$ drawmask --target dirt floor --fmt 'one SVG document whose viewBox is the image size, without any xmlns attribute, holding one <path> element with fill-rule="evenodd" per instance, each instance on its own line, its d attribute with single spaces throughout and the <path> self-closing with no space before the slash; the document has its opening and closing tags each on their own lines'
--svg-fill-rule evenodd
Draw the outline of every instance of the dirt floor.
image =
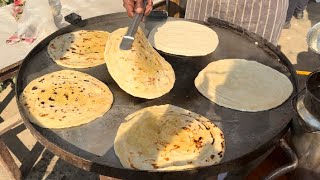
<svg viewBox="0 0 320 180">
<path fill-rule="evenodd" d="M 311 0 L 308 6 L 304 13 L 304 19 L 297 19 L 293 17 L 291 21 L 291 29 L 283 29 L 279 42 L 280 47 L 282 51 L 289 59 L 295 66 L 296 70 L 313 71 L 320 67 L 320 56 L 312 52 L 308 48 L 306 40 L 308 30 L 314 25 L 320 21 L 320 3 L 316 3 Z M 304 83 L 305 77 L 299 76 L 300 85 Z"/>
<path fill-rule="evenodd" d="M 81 170 L 63 161 L 41 146 L 24 126 L 21 124 L 15 128 L 6 132 L 2 137 L 8 146 L 14 157 L 17 163 L 25 174 L 28 174 L 26 179 L 98 179 L 98 175 Z M 281 49 L 295 66 L 297 70 L 303 70 L 312 71 L 320 67 L 320 57 L 308 50 L 306 39 L 307 32 L 313 25 L 320 21 L 320 3 L 316 3 L 312 1 L 308 6 L 303 19 L 298 20 L 293 18 L 291 22 L 292 25 L 290 29 L 283 30 L 279 43 Z M 21 120 L 16 106 L 14 94 L 9 86 L 5 91 L 0 94 L 0 117 L 0 123 Z M 4 179 L 5 171 L 0 166 L 0 180 Z M 299 76 L 300 83 L 303 84 L 305 77 Z M 30 164 L 35 164 L 31 170 Z"/>
</svg>

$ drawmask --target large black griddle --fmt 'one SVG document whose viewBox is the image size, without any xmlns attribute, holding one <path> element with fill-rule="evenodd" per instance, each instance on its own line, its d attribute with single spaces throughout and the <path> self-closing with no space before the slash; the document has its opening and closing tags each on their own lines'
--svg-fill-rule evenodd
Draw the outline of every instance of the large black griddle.
<svg viewBox="0 0 320 180">
<path fill-rule="evenodd" d="M 284 55 L 272 45 L 261 38 L 229 23 L 215 19 L 210 19 L 210 23 L 205 24 L 217 32 L 220 42 L 217 49 L 210 55 L 203 57 L 183 57 L 160 53 L 174 68 L 176 76 L 175 86 L 169 93 L 157 99 L 147 100 L 133 97 L 121 90 L 108 73 L 105 64 L 92 68 L 76 70 L 92 75 L 108 85 L 114 96 L 114 102 L 111 109 L 103 117 L 82 126 L 58 130 L 44 129 L 30 123 L 29 117 L 22 107 L 17 97 L 18 106 L 26 126 L 38 140 L 42 144 L 59 157 L 72 164 L 86 170 L 109 176 L 126 179 L 154 179 L 189 178 L 200 179 L 209 175 L 213 175 L 238 168 L 260 156 L 279 142 L 279 140 L 287 131 L 294 112 L 290 102 L 293 95 L 284 103 L 280 106 L 270 110 L 254 113 L 237 111 L 219 106 L 211 102 L 199 93 L 194 85 L 194 80 L 198 73 L 210 62 L 227 58 L 239 58 L 255 60 L 273 68 L 288 76 L 294 85 L 294 95 L 296 91 L 296 77 L 292 65 Z M 172 104 L 200 114 L 212 120 L 224 132 L 226 144 L 226 151 L 223 161 L 219 164 L 207 167 L 181 171 L 163 172 L 140 171 L 123 168 L 113 150 L 113 142 L 118 128 L 126 116 L 144 107 L 163 104 Z M 67 69 L 56 64 L 51 60 L 47 52 L 47 44 L 58 35 L 82 29 L 99 30 L 106 30 L 110 32 L 119 28 L 127 26 L 131 21 L 123 12 L 91 18 L 83 21 L 76 25 L 70 25 L 61 29 L 49 36 L 36 46 L 23 61 L 17 79 L 16 92 L 18 97 L 29 82 L 41 76 L 58 70 Z M 151 22 L 145 25 L 147 35 L 151 27 L 160 22 Z"/>
</svg>

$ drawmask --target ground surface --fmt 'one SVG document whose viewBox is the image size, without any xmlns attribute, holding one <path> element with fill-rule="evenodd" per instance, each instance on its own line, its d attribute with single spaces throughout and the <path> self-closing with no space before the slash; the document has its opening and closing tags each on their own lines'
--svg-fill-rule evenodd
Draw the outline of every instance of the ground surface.
<svg viewBox="0 0 320 180">
<path fill-rule="evenodd" d="M 291 22 L 291 29 L 283 29 L 279 42 L 280 47 L 281 45 L 281 49 L 294 65 L 297 70 L 305 70 L 312 71 L 320 67 L 320 56 L 318 56 L 310 50 L 308 50 L 306 39 L 307 33 L 310 28 L 317 23 L 320 22 L 320 3 L 316 3 L 312 1 L 309 4 L 309 5 L 305 11 L 303 19 L 297 19 L 293 18 Z M 305 78 L 299 77 L 302 84 L 303 84 Z"/>
<path fill-rule="evenodd" d="M 97 175 L 79 169 L 61 160 L 45 149 L 38 143 L 36 141 L 30 133 L 23 125 L 20 125 L 15 128 L 2 135 L 10 150 L 14 156 L 16 161 L 21 168 L 28 173 L 27 179 L 98 179 Z M 306 42 L 306 36 L 308 29 L 318 22 L 320 22 L 320 5 L 313 2 L 311 2 L 306 10 L 304 18 L 299 20 L 293 18 L 291 24 L 292 24 L 291 29 L 283 30 L 279 43 L 281 49 L 295 66 L 299 70 L 305 70 L 312 71 L 320 67 L 320 57 L 309 51 Z M 17 119 L 21 119 L 16 106 L 14 94 L 9 86 L 5 91 L 0 94 L 0 117 L 1 115 L 0 122 L 10 121 Z M 30 171 L 25 164 L 35 163 L 35 165 Z M 0 180 L 4 179 L 1 173 L 4 173 L 3 168 L 0 167 Z M 299 76 L 300 82 L 303 85 L 304 78 L 306 77 Z"/>
</svg>

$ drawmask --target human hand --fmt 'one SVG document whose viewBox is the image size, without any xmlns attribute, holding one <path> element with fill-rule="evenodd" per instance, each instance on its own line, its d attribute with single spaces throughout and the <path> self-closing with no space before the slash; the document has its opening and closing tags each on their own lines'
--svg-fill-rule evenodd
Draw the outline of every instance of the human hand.
<svg viewBox="0 0 320 180">
<path fill-rule="evenodd" d="M 129 17 L 131 17 L 135 14 L 133 13 L 137 13 L 139 14 L 144 13 L 145 16 L 149 15 L 152 9 L 153 5 L 153 0 L 147 0 L 147 3 L 145 11 L 144 12 L 143 5 L 143 1 L 145 0 L 123 0 L 123 5 L 126 10 Z"/>
</svg>

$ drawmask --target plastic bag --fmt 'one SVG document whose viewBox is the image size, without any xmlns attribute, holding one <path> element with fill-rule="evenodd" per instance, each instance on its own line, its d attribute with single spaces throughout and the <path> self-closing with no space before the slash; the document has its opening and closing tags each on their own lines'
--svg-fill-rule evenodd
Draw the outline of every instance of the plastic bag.
<svg viewBox="0 0 320 180">
<path fill-rule="evenodd" d="M 37 38 L 43 38 L 54 32 L 58 29 L 55 24 L 54 19 L 54 17 L 52 13 L 52 7 L 49 5 L 49 1 L 51 2 L 50 3 L 55 3 L 52 1 L 60 1 L 58 0 L 31 0 L 27 0 L 25 4 L 24 10 L 21 16 L 18 21 L 18 27 L 16 32 L 7 42 L 7 43 L 12 44 L 21 41 L 25 41 L 29 43 L 31 43 Z"/>
</svg>

